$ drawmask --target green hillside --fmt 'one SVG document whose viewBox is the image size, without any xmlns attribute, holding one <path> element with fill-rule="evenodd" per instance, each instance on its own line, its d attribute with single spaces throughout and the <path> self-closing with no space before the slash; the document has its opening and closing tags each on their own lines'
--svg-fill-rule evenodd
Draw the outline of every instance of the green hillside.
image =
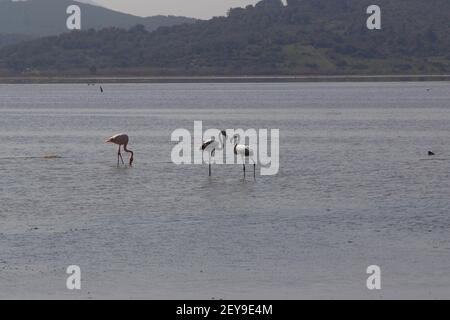
<svg viewBox="0 0 450 320">
<path fill-rule="evenodd" d="M 172 75 L 266 75 L 277 74 L 284 75 L 389 74 L 442 74 L 450 72 L 450 0 L 377 0 L 378 5 L 382 8 L 382 30 L 368 30 L 366 26 L 366 8 L 373 3 L 369 0 L 289 0 L 286 7 L 278 0 L 263 0 L 255 6 L 230 10 L 229 15 L 195 23 L 161 28 L 151 33 L 138 26 L 128 30 L 113 28 L 96 31 L 74 32 L 11 46 L 0 50 L 0 72 L 4 74 L 30 72 L 37 74 Z"/>
</svg>

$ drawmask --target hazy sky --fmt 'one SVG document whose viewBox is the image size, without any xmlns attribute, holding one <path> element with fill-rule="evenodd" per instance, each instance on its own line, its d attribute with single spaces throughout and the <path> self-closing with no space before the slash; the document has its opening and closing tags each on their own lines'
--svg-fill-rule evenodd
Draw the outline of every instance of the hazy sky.
<svg viewBox="0 0 450 320">
<path fill-rule="evenodd" d="M 97 3 L 109 8 L 142 16 L 147 16 L 160 14 L 167 15 L 180 15 L 199 18 L 209 18 L 220 15 L 225 15 L 228 9 L 232 7 L 242 7 L 259 2 L 259 0 L 93 0 Z"/>
</svg>

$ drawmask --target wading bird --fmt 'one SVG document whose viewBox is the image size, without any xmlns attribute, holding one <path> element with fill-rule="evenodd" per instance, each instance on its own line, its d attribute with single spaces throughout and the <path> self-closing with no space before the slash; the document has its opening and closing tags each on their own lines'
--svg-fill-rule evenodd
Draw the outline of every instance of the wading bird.
<svg viewBox="0 0 450 320">
<path fill-rule="evenodd" d="M 121 147 L 123 146 L 125 152 L 130 153 L 131 155 L 129 160 L 129 164 L 131 167 L 134 160 L 134 155 L 133 151 L 127 149 L 127 146 L 129 142 L 129 138 L 128 135 L 124 134 L 118 134 L 113 136 L 105 141 L 107 143 L 113 143 L 117 145 L 119 145 L 118 153 L 117 166 L 119 166 L 119 160 L 121 160 L 123 165 L 124 163 L 121 153 Z"/>
<path fill-rule="evenodd" d="M 201 146 L 201 150 L 204 152 L 208 152 L 209 158 L 209 176 L 211 176 L 211 157 L 214 157 L 216 149 L 217 150 L 223 150 L 224 146 L 224 142 L 222 137 L 228 138 L 225 130 L 222 130 L 219 135 L 219 141 L 215 141 L 215 137 L 210 138 L 212 139 L 206 142 Z"/>
<path fill-rule="evenodd" d="M 245 159 L 249 159 L 253 162 L 254 172 L 254 178 L 256 178 L 256 163 L 253 158 L 254 154 L 253 150 L 248 146 L 242 144 L 238 144 L 240 143 L 240 136 L 236 134 L 230 139 L 230 143 L 234 141 L 235 146 L 234 147 L 234 154 L 239 156 L 242 158 L 243 162 L 243 166 L 244 178 L 245 178 L 246 171 L 245 166 Z"/>
</svg>

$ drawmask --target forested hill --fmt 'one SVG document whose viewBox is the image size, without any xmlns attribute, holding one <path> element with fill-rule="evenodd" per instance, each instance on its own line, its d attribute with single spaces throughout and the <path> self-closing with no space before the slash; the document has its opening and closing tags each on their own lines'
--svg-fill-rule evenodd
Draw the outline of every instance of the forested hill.
<svg viewBox="0 0 450 320">
<path fill-rule="evenodd" d="M 440 74 L 450 72 L 450 0 L 376 0 L 382 11 L 382 30 L 368 30 L 366 26 L 366 8 L 374 2 L 370 0 L 289 0 L 286 7 L 278 0 L 264 0 L 255 6 L 231 10 L 228 16 L 192 24 L 161 28 L 151 33 L 139 26 L 126 30 L 117 29 L 93 30 L 65 34 L 11 46 L 0 50 L 0 72 L 4 74 L 30 72 L 37 74 L 50 73 L 60 74 L 151 75 L 195 75 L 322 74 Z"/>
<path fill-rule="evenodd" d="M 22 41 L 30 40 L 34 38 L 32 36 L 22 35 L 16 35 L 8 34 L 4 35 L 0 34 L 0 48 L 4 46 L 6 46 L 18 43 Z"/>
<path fill-rule="evenodd" d="M 185 23 L 190 23 L 195 21 L 195 19 L 172 16 L 154 16 L 145 18 L 119 12 L 98 6 L 89 4 L 90 2 L 81 3 L 76 1 L 64 0 L 32 0 L 22 1 L 0 0 L 0 34 L 15 34 L 37 36 L 57 35 L 67 31 L 66 22 L 68 15 L 65 10 L 71 5 L 77 5 L 81 8 L 82 28 L 86 30 L 90 28 L 100 29 L 110 27 L 129 28 L 137 24 L 141 24 L 145 26 L 148 31 L 152 31 L 162 26 L 170 26 Z"/>
</svg>

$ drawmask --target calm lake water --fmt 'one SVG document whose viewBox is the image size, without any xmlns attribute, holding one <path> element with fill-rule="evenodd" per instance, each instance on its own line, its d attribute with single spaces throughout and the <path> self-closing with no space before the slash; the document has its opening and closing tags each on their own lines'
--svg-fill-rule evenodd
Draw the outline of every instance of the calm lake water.
<svg viewBox="0 0 450 320">
<path fill-rule="evenodd" d="M 0 85 L 0 298 L 202 298 L 206 299 L 259 298 L 450 298 L 450 82 L 421 83 L 137 84 L 104 84 L 105 93 L 101 94 L 98 86 L 76 85 Z M 170 134 L 177 128 L 193 129 L 194 120 L 202 120 L 204 128 L 280 128 L 280 171 L 278 175 L 243 179 L 240 165 L 213 166 L 213 177 L 209 179 L 207 165 L 172 165 Z M 135 152 L 135 167 L 116 168 L 116 147 L 103 143 L 106 137 L 126 131 L 131 137 L 129 148 Z M 382 291 L 369 291 L 366 287 L 366 267 L 376 264 L 382 269 Z M 75 264 L 82 269 L 82 291 L 66 290 L 66 267 Z M 436 152 L 436 157 L 427 157 L 428 149 Z M 42 159 L 46 155 L 56 155 L 63 158 Z"/>
</svg>

